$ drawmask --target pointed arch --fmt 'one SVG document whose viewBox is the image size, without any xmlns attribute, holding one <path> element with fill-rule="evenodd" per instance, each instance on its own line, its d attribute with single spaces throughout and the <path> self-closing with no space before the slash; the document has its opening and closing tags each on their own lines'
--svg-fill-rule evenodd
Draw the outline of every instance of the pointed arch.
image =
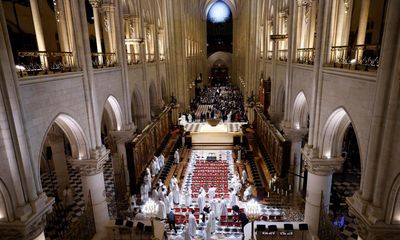
<svg viewBox="0 0 400 240">
<path fill-rule="evenodd" d="M 13 201 L 11 200 L 11 196 L 6 185 L 3 180 L 3 179 L 0 178 L 0 222 L 5 221 L 10 222 L 14 220 L 14 215 L 13 208 L 14 210 Z"/>
<path fill-rule="evenodd" d="M 229 8 L 232 14 L 233 18 L 236 18 L 238 9 L 237 3 L 233 0 L 206 0 L 204 4 L 203 11 L 203 20 L 206 20 L 207 18 L 208 13 L 210 9 L 215 2 L 220 1 L 224 2 Z"/>
<path fill-rule="evenodd" d="M 358 139 L 357 129 L 350 117 L 348 113 L 343 107 L 339 107 L 339 108 L 332 112 L 328 118 L 323 128 L 320 142 L 319 147 L 321 150 L 321 157 L 329 158 L 341 156 L 342 150 L 342 144 L 345 133 L 351 122 L 352 123 L 357 139 L 357 143 L 359 143 L 359 137 Z"/>
<path fill-rule="evenodd" d="M 140 92 L 136 89 L 135 89 L 132 94 L 131 103 L 131 109 L 132 119 L 136 126 L 137 126 L 140 128 L 144 127 L 143 125 L 143 121 L 145 116 L 144 111 L 144 104 L 142 96 Z"/>
<path fill-rule="evenodd" d="M 281 84 L 278 89 L 276 99 L 276 108 L 277 112 L 282 113 L 284 113 L 285 109 L 285 85 L 283 84 Z"/>
<path fill-rule="evenodd" d="M 386 219 L 385 220 L 387 224 L 400 224 L 400 174 L 398 174 L 394 180 L 390 190 L 389 198 L 388 199 Z"/>
<path fill-rule="evenodd" d="M 71 145 L 72 157 L 75 159 L 90 159 L 90 154 L 89 147 L 87 143 L 87 139 L 82 129 L 78 123 L 70 116 L 64 113 L 59 113 L 56 117 L 51 123 L 47 129 L 39 151 L 42 151 L 45 141 L 50 130 L 53 124 L 57 124 L 62 130 L 67 137 Z M 40 161 L 41 155 L 39 152 L 39 157 L 38 161 Z"/>
<path fill-rule="evenodd" d="M 122 111 L 119 103 L 115 97 L 111 95 L 110 95 L 104 103 L 103 112 L 105 111 L 108 115 L 109 116 L 111 121 L 110 121 L 112 129 L 109 130 L 121 130 L 123 126 L 123 120 Z"/>
<path fill-rule="evenodd" d="M 308 104 L 305 95 L 303 91 L 302 91 L 297 94 L 297 95 L 294 102 L 292 110 L 292 127 L 296 129 L 305 128 L 307 128 L 308 117 L 309 111 Z"/>
</svg>

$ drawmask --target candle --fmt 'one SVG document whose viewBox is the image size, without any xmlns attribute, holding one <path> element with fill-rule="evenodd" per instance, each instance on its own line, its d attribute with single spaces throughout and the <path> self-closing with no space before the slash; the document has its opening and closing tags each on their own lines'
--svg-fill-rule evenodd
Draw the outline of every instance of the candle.
<svg viewBox="0 0 400 240">
<path fill-rule="evenodd" d="M 269 190 L 267 193 L 267 197 L 269 198 Z"/>
<path fill-rule="evenodd" d="M 274 193 L 276 190 L 276 186 L 274 186 Z"/>
<path fill-rule="evenodd" d="M 287 197 L 288 195 L 288 193 L 287 189 L 285 193 L 286 195 Z"/>
<path fill-rule="evenodd" d="M 291 185 L 289 185 L 289 192 L 291 189 Z"/>
<path fill-rule="evenodd" d="M 279 189 L 278 187 L 277 192 L 279 195 Z"/>
</svg>

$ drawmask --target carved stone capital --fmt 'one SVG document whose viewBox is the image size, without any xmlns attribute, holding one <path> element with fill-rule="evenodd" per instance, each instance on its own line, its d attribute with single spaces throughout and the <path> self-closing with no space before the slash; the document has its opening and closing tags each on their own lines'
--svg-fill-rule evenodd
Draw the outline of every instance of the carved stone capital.
<svg viewBox="0 0 400 240">
<path fill-rule="evenodd" d="M 92 6 L 94 8 L 99 8 L 101 6 L 102 2 L 101 0 L 89 0 L 89 2 Z"/>
<path fill-rule="evenodd" d="M 52 205 L 54 202 L 54 198 L 47 198 L 46 196 L 46 200 L 44 204 L 40 209 L 36 209 L 36 211 L 31 214 L 27 219 L 23 220 L 16 220 L 9 222 L 0 222 L 0 233 L 1 239 L 34 239 L 41 234 L 44 230 L 46 223 L 46 215 L 52 211 Z"/>
<path fill-rule="evenodd" d="M 343 164 L 344 160 L 342 157 L 328 159 L 310 158 L 305 157 L 305 166 L 310 173 L 321 176 L 327 176 L 332 174 L 336 171 L 340 170 Z"/>
<path fill-rule="evenodd" d="M 104 149 L 106 150 L 102 151 L 103 154 L 93 159 L 81 160 L 74 159 L 70 160 L 71 164 L 75 167 L 79 169 L 82 176 L 88 176 L 95 175 L 102 172 L 103 171 L 103 167 L 109 156 L 110 151 L 108 149 Z"/>
<path fill-rule="evenodd" d="M 131 130 L 119 131 L 110 131 L 110 137 L 114 139 L 116 143 L 126 142 L 132 140 L 134 136 L 135 132 L 135 129 L 129 129 Z"/>
<path fill-rule="evenodd" d="M 293 142 L 297 142 L 301 141 L 304 136 L 308 133 L 308 129 L 306 128 L 298 129 L 283 127 L 284 134 L 286 139 L 287 139 Z"/>
</svg>

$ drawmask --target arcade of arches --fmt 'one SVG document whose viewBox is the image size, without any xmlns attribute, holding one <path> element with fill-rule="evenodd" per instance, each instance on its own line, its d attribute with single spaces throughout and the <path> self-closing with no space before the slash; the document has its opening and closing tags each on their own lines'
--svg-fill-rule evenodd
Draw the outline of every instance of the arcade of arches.
<svg viewBox="0 0 400 240">
<path fill-rule="evenodd" d="M 400 231 L 400 107 L 400 1 L 396 0 L 151 0 L 0 0 L 0 235 L 2 239 L 278 239 L 398 239 Z"/>
</svg>

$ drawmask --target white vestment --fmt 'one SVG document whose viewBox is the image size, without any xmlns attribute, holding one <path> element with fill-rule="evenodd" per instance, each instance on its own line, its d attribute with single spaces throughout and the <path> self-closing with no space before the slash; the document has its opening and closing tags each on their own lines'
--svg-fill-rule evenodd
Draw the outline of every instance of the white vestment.
<svg viewBox="0 0 400 240">
<path fill-rule="evenodd" d="M 252 187 L 250 186 L 248 187 L 247 187 L 243 194 L 244 200 L 248 200 L 252 195 Z"/>
<path fill-rule="evenodd" d="M 210 202 L 215 196 L 216 188 L 214 187 L 212 187 L 208 189 L 208 196 Z"/>
<path fill-rule="evenodd" d="M 205 199 L 204 197 L 200 195 L 198 198 L 198 206 L 201 214 L 202 213 L 204 212 L 203 208 L 204 210 L 205 203 Z"/>
<path fill-rule="evenodd" d="M 159 158 L 158 156 L 158 161 L 160 169 L 162 169 L 164 167 L 165 163 L 165 156 L 164 158 L 163 154 L 160 154 Z"/>
<path fill-rule="evenodd" d="M 206 223 L 206 227 L 204 231 L 205 231 L 204 235 L 204 239 L 207 240 L 211 240 L 211 232 L 212 234 L 211 229 L 211 223 L 209 219 Z"/>
<path fill-rule="evenodd" d="M 222 199 L 220 203 L 220 216 L 227 216 L 228 214 L 226 200 L 224 199 Z"/>
<path fill-rule="evenodd" d="M 169 200 L 170 204 L 170 208 L 174 208 L 173 197 L 173 192 L 172 189 L 168 195 Z"/>
<path fill-rule="evenodd" d="M 211 211 L 209 215 L 208 222 L 210 225 L 211 234 L 212 232 L 213 234 L 216 230 L 216 224 L 215 215 L 214 211 Z"/>
<path fill-rule="evenodd" d="M 195 216 L 191 213 L 190 212 L 189 219 L 189 226 L 188 224 L 189 232 L 191 237 L 195 237 L 196 233 L 197 224 L 196 221 Z"/>
<path fill-rule="evenodd" d="M 237 198 L 235 190 L 234 190 L 230 192 L 230 198 L 229 196 L 230 203 L 231 208 L 232 206 L 237 205 Z"/>
<path fill-rule="evenodd" d="M 148 187 L 146 183 L 143 183 L 141 186 L 140 190 L 141 196 L 141 200 L 143 203 L 147 201 L 148 199 L 148 190 L 147 186 Z"/>
<path fill-rule="evenodd" d="M 192 115 L 190 114 L 189 113 L 188 118 L 189 123 L 192 123 Z"/>
<path fill-rule="evenodd" d="M 191 240 L 191 237 L 189 225 L 187 222 L 185 226 L 184 239 L 187 240 Z"/>
<path fill-rule="evenodd" d="M 174 204 L 179 204 L 180 202 L 180 198 L 179 187 L 176 183 L 173 189 L 173 200 Z"/>
<path fill-rule="evenodd" d="M 158 218 L 162 219 L 166 219 L 166 207 L 164 202 L 162 201 L 158 201 L 158 207 L 159 205 L 158 214 Z"/>
<path fill-rule="evenodd" d="M 179 164 L 179 162 L 180 158 L 179 153 L 177 149 L 174 154 L 174 162 L 175 164 Z"/>
<path fill-rule="evenodd" d="M 245 184 L 248 178 L 247 173 L 243 168 L 242 175 L 242 184 Z"/>
<path fill-rule="evenodd" d="M 192 193 L 190 189 L 188 189 L 185 193 L 185 203 L 186 207 L 189 207 L 190 206 L 192 202 L 192 198 L 191 193 Z"/>
</svg>

